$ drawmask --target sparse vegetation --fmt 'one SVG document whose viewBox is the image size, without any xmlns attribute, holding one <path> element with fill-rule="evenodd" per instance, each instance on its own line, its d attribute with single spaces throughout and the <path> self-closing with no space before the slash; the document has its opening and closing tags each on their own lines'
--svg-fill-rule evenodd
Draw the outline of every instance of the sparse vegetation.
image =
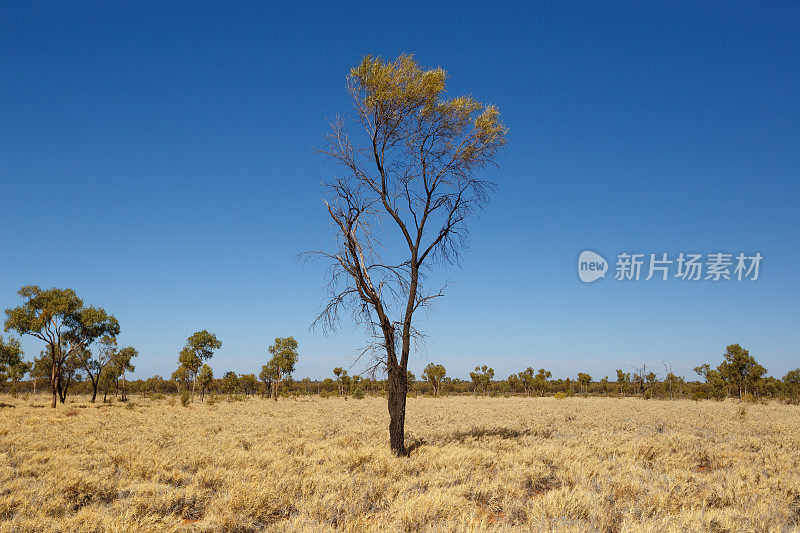
<svg viewBox="0 0 800 533">
<path fill-rule="evenodd" d="M 736 402 L 644 401 L 634 398 L 605 398 L 473 397 L 411 398 L 408 404 L 408 457 L 399 461 L 385 446 L 385 399 L 367 396 L 361 402 L 302 398 L 283 402 L 256 399 L 245 402 L 196 404 L 190 409 L 152 398 L 133 409 L 90 404 L 90 395 L 76 397 L 69 410 L 49 412 L 45 395 L 37 394 L 27 402 L 1 397 L 2 403 L 16 406 L 0 412 L 0 531 L 482 531 L 790 531 L 797 526 L 800 480 L 791 466 L 800 463 L 800 412 L 795 405 L 748 404 L 745 424 Z"/>
</svg>

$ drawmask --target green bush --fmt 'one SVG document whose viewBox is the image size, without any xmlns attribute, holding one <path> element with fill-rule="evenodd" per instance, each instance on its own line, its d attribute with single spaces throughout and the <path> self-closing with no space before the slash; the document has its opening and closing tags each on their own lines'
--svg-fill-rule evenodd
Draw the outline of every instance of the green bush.
<svg viewBox="0 0 800 533">
<path fill-rule="evenodd" d="M 189 403 L 190 399 L 190 395 L 189 391 L 186 390 L 181 393 L 180 398 L 181 403 L 183 407 L 187 407 Z"/>
<path fill-rule="evenodd" d="M 561 400 L 565 399 L 569 396 L 565 393 L 563 392 L 559 392 L 554 395 L 554 398 Z"/>
<path fill-rule="evenodd" d="M 363 399 L 365 395 L 364 396 L 364 392 L 359 388 L 356 388 L 353 393 L 353 398 L 356 399 Z"/>
</svg>

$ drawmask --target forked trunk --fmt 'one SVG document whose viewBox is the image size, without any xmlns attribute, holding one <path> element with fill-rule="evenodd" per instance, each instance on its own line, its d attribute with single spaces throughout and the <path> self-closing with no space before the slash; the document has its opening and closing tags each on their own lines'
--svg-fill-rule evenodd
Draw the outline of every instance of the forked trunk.
<svg viewBox="0 0 800 533">
<path fill-rule="evenodd" d="M 389 435 L 390 433 L 390 450 L 397 456 L 405 456 L 404 437 L 404 423 L 406 403 L 407 385 L 407 378 L 406 371 L 398 366 L 393 366 L 389 368 L 388 379 L 388 409 L 390 416 Z"/>
</svg>

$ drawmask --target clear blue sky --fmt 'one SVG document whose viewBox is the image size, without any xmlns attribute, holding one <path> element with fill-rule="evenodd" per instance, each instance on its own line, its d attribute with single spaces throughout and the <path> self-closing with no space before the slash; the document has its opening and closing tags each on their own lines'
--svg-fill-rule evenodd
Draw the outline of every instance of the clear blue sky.
<svg viewBox="0 0 800 533">
<path fill-rule="evenodd" d="M 2 259 L 0 263 L 0 307 L 18 305 L 17 289 L 24 284 L 75 288 L 86 301 L 115 313 L 122 325 L 121 343 L 139 348 L 136 376 L 171 375 L 180 346 L 191 332 L 205 328 L 217 332 L 224 345 L 211 362 L 216 371 L 258 372 L 273 337 L 295 335 L 302 349 L 296 377 L 326 377 L 334 366 L 347 365 L 365 336 L 347 324 L 331 338 L 307 329 L 322 300 L 323 270 L 299 264 L 293 256 L 325 238 L 328 225 L 321 201 L 320 180 L 334 170 L 312 152 L 326 131 L 326 120 L 349 110 L 344 87 L 346 70 L 368 52 L 388 57 L 412 51 L 422 65 L 447 68 L 452 95 L 466 93 L 498 105 L 510 130 L 510 144 L 493 179 L 500 185 L 491 205 L 474 227 L 471 245 L 461 267 L 449 270 L 450 292 L 423 325 L 430 335 L 424 351 L 414 354 L 411 366 L 416 373 L 429 361 L 444 362 L 450 375 L 464 377 L 475 364 L 491 364 L 500 378 L 529 366 L 550 368 L 558 378 L 588 371 L 595 379 L 645 361 L 663 375 L 662 360 L 692 379 L 695 364 L 720 361 L 725 345 L 740 341 L 777 377 L 800 364 L 800 250 L 797 233 L 800 228 L 800 3 L 669 3 L 669 7 L 572 4 L 380 4 L 152 2 L 5 2 L 0 9 L 0 152 Z M 579 282 L 575 262 L 580 250 L 593 249 L 613 260 L 617 252 L 761 252 L 765 259 L 757 282 Z M 23 342 L 29 358 L 39 353 L 37 341 Z"/>
</svg>

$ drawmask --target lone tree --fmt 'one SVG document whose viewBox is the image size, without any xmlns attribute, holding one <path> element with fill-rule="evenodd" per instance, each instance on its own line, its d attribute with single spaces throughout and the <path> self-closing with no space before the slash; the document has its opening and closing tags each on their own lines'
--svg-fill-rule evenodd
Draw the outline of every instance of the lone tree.
<svg viewBox="0 0 800 533">
<path fill-rule="evenodd" d="M 199 371 L 202 366 L 204 361 L 209 359 L 213 356 L 213 352 L 221 347 L 221 343 L 214 334 L 205 330 L 193 333 L 188 339 L 184 347 L 179 353 L 179 364 L 186 369 L 191 379 L 192 386 L 191 393 L 191 400 L 193 403 L 195 393 L 197 377 Z"/>
<path fill-rule="evenodd" d="M 5 331 L 13 330 L 22 335 L 28 334 L 41 340 L 46 344 L 45 356 L 50 372 L 50 380 L 52 395 L 51 407 L 56 408 L 57 397 L 63 404 L 65 400 L 67 387 L 84 353 L 95 340 L 106 335 L 117 336 L 120 330 L 119 324 L 115 317 L 106 313 L 102 308 L 86 307 L 74 290 L 53 288 L 44 290 L 34 285 L 22 287 L 18 292 L 25 302 L 19 307 L 6 309 Z"/>
<path fill-rule="evenodd" d="M 294 369 L 299 356 L 297 351 L 298 343 L 292 336 L 285 338 L 276 338 L 274 344 L 268 347 L 268 351 L 273 356 L 267 366 L 270 370 L 274 379 L 274 385 L 272 393 L 273 399 L 277 402 L 278 390 L 281 380 L 290 377 Z"/>
<path fill-rule="evenodd" d="M 388 371 L 389 448 L 398 456 L 405 455 L 404 426 L 407 390 L 407 368 L 412 338 L 418 334 L 413 321 L 415 312 L 443 294 L 443 289 L 425 290 L 424 270 L 436 264 L 457 263 L 467 235 L 467 221 L 486 204 L 493 184 L 477 177 L 494 164 L 508 134 L 495 106 L 484 105 L 467 96 L 448 99 L 445 95 L 446 72 L 441 68 L 422 70 L 411 55 L 402 55 L 392 62 L 368 55 L 349 72 L 346 85 L 355 113 L 355 130 L 351 136 L 342 120 L 333 121 L 324 153 L 341 166 L 342 173 L 326 182 L 328 212 L 335 232 L 334 248 L 311 253 L 330 264 L 329 277 L 330 298 L 315 323 L 332 330 L 344 308 L 352 310 L 354 319 L 370 330 L 375 340 L 362 352 L 375 354 L 374 366 Z"/>
<path fill-rule="evenodd" d="M 423 372 L 423 378 L 431 384 L 434 396 L 439 396 L 441 384 L 446 374 L 446 370 L 444 366 L 440 364 L 429 363 L 425 368 Z"/>
</svg>

